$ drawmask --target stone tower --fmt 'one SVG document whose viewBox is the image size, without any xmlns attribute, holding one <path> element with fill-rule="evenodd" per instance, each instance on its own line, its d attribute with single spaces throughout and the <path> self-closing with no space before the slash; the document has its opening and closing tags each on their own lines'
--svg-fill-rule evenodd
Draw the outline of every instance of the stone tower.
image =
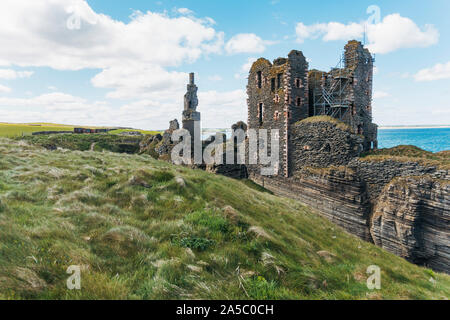
<svg viewBox="0 0 450 320">
<path fill-rule="evenodd" d="M 195 84 L 195 78 L 194 73 L 189 73 L 189 82 L 187 86 L 187 91 L 184 97 L 184 109 L 182 115 L 182 127 L 188 131 L 189 131 L 191 138 L 191 145 L 192 151 L 196 151 L 194 147 L 201 148 L 201 127 L 200 122 L 201 118 L 200 113 L 196 111 L 198 104 L 198 99 L 197 94 L 198 88 Z"/>
<path fill-rule="evenodd" d="M 189 73 L 189 82 L 187 86 L 187 91 L 184 97 L 184 110 L 182 115 L 183 127 L 185 129 L 190 130 L 193 121 L 200 121 L 200 113 L 196 111 L 198 104 L 198 99 L 197 94 L 198 88 L 195 84 L 194 73 Z"/>
<path fill-rule="evenodd" d="M 366 151 L 377 147 L 377 126 L 372 123 L 372 96 L 373 64 L 374 60 L 368 49 L 364 48 L 360 41 L 352 40 L 347 43 L 344 53 L 337 67 L 328 72 L 315 70 L 311 70 L 308 75 L 310 105 L 309 116 L 326 115 L 339 119 L 346 123 L 352 128 L 354 132 L 364 137 L 363 148 Z"/>
<path fill-rule="evenodd" d="M 288 58 L 279 58 L 271 62 L 263 58 L 258 59 L 251 68 L 248 80 L 247 92 L 248 94 L 248 129 L 269 129 L 278 129 L 280 134 L 279 138 L 280 142 L 280 164 L 278 175 L 289 176 L 289 150 L 290 126 L 294 123 L 307 117 L 309 105 L 308 100 L 308 89 L 307 80 L 308 64 L 302 52 L 294 50 L 289 53 Z"/>
</svg>

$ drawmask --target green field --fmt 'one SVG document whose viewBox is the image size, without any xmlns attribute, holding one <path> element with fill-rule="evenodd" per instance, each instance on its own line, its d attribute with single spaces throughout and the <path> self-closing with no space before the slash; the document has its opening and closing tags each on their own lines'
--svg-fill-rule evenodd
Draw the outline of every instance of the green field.
<svg viewBox="0 0 450 320">
<path fill-rule="evenodd" d="M 34 132 L 47 131 L 73 131 L 74 127 L 99 128 L 104 128 L 106 127 L 84 126 L 66 125 L 46 123 L 15 124 L 5 123 L 0 123 L 0 137 L 10 138 L 30 135 Z M 132 131 L 136 131 L 140 132 L 145 135 L 154 135 L 163 132 L 158 131 L 131 129 L 119 129 L 108 132 L 111 134 L 119 134 L 123 132 Z"/>
<path fill-rule="evenodd" d="M 105 152 L 57 150 L 51 152 L 42 147 L 30 145 L 26 142 L 0 138 L 0 299 L 448 299 L 450 295 L 450 277 L 412 264 L 371 244 L 354 237 L 297 201 L 275 196 L 249 182 L 244 182 L 155 160 L 147 155 L 133 155 Z M 368 290 L 366 269 L 373 264 L 381 268 L 381 290 Z M 68 266 L 81 266 L 81 290 L 67 290 Z"/>
<path fill-rule="evenodd" d="M 75 126 L 44 123 L 30 124 L 18 124 L 0 123 L 0 137 L 8 137 L 12 138 L 13 137 L 30 135 L 34 132 L 45 131 L 72 131 Z"/>
<path fill-rule="evenodd" d="M 62 134 L 42 135 L 19 137 L 13 138 L 17 140 L 23 140 L 29 143 L 50 149 L 61 148 L 71 150 L 86 151 L 90 150 L 99 152 L 104 151 L 108 151 L 122 153 L 138 153 L 140 149 L 139 145 L 143 138 L 142 136 L 125 136 L 100 133 L 102 134 Z"/>
</svg>

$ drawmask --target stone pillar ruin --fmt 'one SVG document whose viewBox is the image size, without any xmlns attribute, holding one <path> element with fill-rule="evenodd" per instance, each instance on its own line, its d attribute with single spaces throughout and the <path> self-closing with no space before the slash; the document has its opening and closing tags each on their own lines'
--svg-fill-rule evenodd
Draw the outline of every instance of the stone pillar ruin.
<svg viewBox="0 0 450 320">
<path fill-rule="evenodd" d="M 191 138 L 191 146 L 193 153 L 195 162 L 202 161 L 201 157 L 202 157 L 201 129 L 200 121 L 201 119 L 200 113 L 196 111 L 198 104 L 198 99 L 197 94 L 198 88 L 195 84 L 195 78 L 194 73 L 189 73 L 189 83 L 187 86 L 187 91 L 184 97 L 184 109 L 182 115 L 182 127 L 187 130 L 190 134 Z"/>
</svg>

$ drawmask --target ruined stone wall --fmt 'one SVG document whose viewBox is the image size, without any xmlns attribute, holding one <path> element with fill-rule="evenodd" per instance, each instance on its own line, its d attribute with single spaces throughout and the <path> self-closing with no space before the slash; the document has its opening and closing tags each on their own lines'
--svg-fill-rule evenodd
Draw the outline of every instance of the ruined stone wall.
<svg viewBox="0 0 450 320">
<path fill-rule="evenodd" d="M 290 154 L 289 149 L 290 129 L 290 125 L 308 116 L 308 97 L 307 74 L 308 64 L 305 58 L 301 52 L 293 50 L 289 53 L 288 58 L 277 58 L 273 63 L 263 58 L 257 60 L 253 65 L 250 71 L 247 90 L 248 94 L 248 129 L 279 129 L 280 150 L 279 159 L 280 159 L 279 174 L 289 176 L 289 169 Z M 249 166 L 249 170 L 255 171 L 261 169 L 259 165 Z"/>
<path fill-rule="evenodd" d="M 345 120 L 354 128 L 355 132 L 361 133 L 365 137 L 364 146 L 365 150 L 370 150 L 372 141 L 376 146 L 377 134 L 377 127 L 372 122 L 372 106 L 373 74 L 373 58 L 369 51 L 363 47 L 361 43 L 357 41 L 349 41 L 345 48 L 345 66 L 352 74 L 352 84 L 351 88 L 353 97 L 354 104 L 353 108 Z"/>
<path fill-rule="evenodd" d="M 308 117 L 309 99 L 308 81 L 307 77 L 308 71 L 308 65 L 302 51 L 292 50 L 288 56 L 289 69 L 286 79 L 287 92 L 289 97 L 287 101 L 290 109 L 291 115 L 289 119 L 289 123 L 292 124 Z"/>
<path fill-rule="evenodd" d="M 278 129 L 280 134 L 280 149 L 279 158 L 283 160 L 283 149 L 286 145 L 285 137 L 287 133 L 285 124 L 288 116 L 285 112 L 285 101 L 287 97 L 284 82 L 288 65 L 286 59 L 276 59 L 273 64 L 269 61 L 260 57 L 253 65 L 250 71 L 247 88 L 248 98 L 248 129 Z M 260 165 L 249 165 L 247 170 L 256 172 L 260 170 Z M 280 162 L 280 173 L 286 169 L 285 163 Z"/>
<path fill-rule="evenodd" d="M 172 140 L 172 133 L 180 128 L 179 123 L 177 119 L 175 119 L 171 121 L 170 120 L 169 129 L 164 132 L 162 137 L 160 140 L 158 136 L 158 144 L 156 145 L 155 150 L 159 156 L 161 160 L 170 160 L 171 156 L 172 149 L 175 147 L 174 143 Z M 147 146 L 142 146 L 145 147 Z"/>
<path fill-rule="evenodd" d="M 299 141 L 296 135 L 303 135 L 298 128 L 294 128 L 297 122 L 317 113 L 315 99 L 318 91 L 322 96 L 324 101 L 323 110 L 331 106 L 325 106 L 328 100 L 339 101 L 337 109 L 334 103 L 332 110 L 339 110 L 339 113 L 331 112 L 331 116 L 342 120 L 348 124 L 353 133 L 360 134 L 363 138 L 361 145 L 363 150 L 369 150 L 377 147 L 377 126 L 372 123 L 372 112 L 371 108 L 372 94 L 373 60 L 370 52 L 357 41 L 351 41 L 345 46 L 344 62 L 345 66 L 341 68 L 336 68 L 327 73 L 315 70 L 308 72 L 308 64 L 302 52 L 293 50 L 289 53 L 288 58 L 279 58 L 271 62 L 263 58 L 258 59 L 252 66 L 249 76 L 247 89 L 248 97 L 248 128 L 253 129 L 278 129 L 280 134 L 280 159 L 279 174 L 288 177 L 298 168 L 298 162 L 297 155 L 301 153 L 298 149 Z M 260 169 L 260 165 L 250 165 L 249 170 L 255 172 Z M 327 94 L 321 92 L 324 90 L 332 93 L 333 97 L 327 97 Z M 331 144 L 339 144 L 336 139 Z"/>
<path fill-rule="evenodd" d="M 292 126 L 291 146 L 292 166 L 293 172 L 299 171 L 306 167 L 317 167 L 324 168 L 333 165 L 339 166 L 346 165 L 352 160 L 359 155 L 362 150 L 362 145 L 363 139 L 359 136 L 352 133 L 350 129 L 344 130 L 338 126 L 346 126 L 343 123 L 339 124 L 335 123 L 336 120 L 330 118 L 331 121 L 312 122 L 304 121 L 298 122 Z"/>
<path fill-rule="evenodd" d="M 287 95 L 285 103 L 286 107 L 287 119 L 285 126 L 286 135 L 284 138 L 287 142 L 287 143 L 283 151 L 283 162 L 287 163 L 287 167 L 283 173 L 285 177 L 289 177 L 292 173 L 293 169 L 293 164 L 296 160 L 296 156 L 293 150 L 294 146 L 292 145 L 294 137 L 296 136 L 292 129 L 293 125 L 299 121 L 308 117 L 309 107 L 309 95 L 307 73 L 308 75 L 308 65 L 302 51 L 292 50 L 288 56 L 288 62 L 289 66 L 285 81 Z"/>
<path fill-rule="evenodd" d="M 372 94 L 373 72 L 373 59 L 368 49 L 365 49 L 361 43 L 353 40 L 346 45 L 343 60 L 340 65 L 329 72 L 325 72 L 316 70 L 311 70 L 308 75 L 309 87 L 309 116 L 318 115 L 329 115 L 343 121 L 349 125 L 355 133 L 361 134 L 364 138 L 363 144 L 364 150 L 369 150 L 377 147 L 377 126 L 372 123 Z"/>
</svg>

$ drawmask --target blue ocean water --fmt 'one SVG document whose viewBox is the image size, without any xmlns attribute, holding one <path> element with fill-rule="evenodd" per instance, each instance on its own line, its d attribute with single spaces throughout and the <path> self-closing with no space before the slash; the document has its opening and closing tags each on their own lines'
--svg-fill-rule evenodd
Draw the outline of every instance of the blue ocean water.
<svg viewBox="0 0 450 320">
<path fill-rule="evenodd" d="M 378 148 L 390 148 L 399 145 L 414 145 L 422 149 L 433 152 L 437 152 L 446 150 L 450 150 L 450 128 L 426 128 L 412 129 L 406 128 L 408 129 L 379 129 L 378 134 Z"/>
</svg>

